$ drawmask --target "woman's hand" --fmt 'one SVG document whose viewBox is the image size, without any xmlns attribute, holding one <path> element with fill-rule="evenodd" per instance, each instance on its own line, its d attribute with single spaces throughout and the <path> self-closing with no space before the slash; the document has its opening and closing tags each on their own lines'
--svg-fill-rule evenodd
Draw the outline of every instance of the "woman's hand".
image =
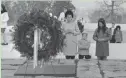
<svg viewBox="0 0 126 78">
<path fill-rule="evenodd" d="M 78 32 L 74 31 L 73 34 L 75 36 L 80 35 L 80 32 Z"/>
<path fill-rule="evenodd" d="M 101 38 L 99 39 L 97 40 L 99 41 L 105 41 L 105 39 Z"/>
<path fill-rule="evenodd" d="M 68 29 L 67 32 L 69 33 L 73 33 L 73 31 Z"/>
<path fill-rule="evenodd" d="M 73 33 L 73 31 L 71 30 L 67 30 L 66 33 L 67 34 L 71 33 L 72 35 Z"/>
<path fill-rule="evenodd" d="M 77 36 L 79 34 L 77 33 L 73 33 L 74 36 Z"/>
</svg>

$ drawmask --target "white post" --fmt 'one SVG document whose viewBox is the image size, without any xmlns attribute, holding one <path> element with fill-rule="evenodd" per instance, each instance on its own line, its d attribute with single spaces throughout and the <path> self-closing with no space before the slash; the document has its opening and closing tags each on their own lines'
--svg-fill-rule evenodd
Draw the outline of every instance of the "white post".
<svg viewBox="0 0 126 78">
<path fill-rule="evenodd" d="M 34 63 L 33 68 L 34 68 L 38 65 L 37 61 L 38 63 L 38 29 L 36 28 L 34 32 L 34 59 L 33 57 L 34 62 L 32 63 Z"/>
</svg>

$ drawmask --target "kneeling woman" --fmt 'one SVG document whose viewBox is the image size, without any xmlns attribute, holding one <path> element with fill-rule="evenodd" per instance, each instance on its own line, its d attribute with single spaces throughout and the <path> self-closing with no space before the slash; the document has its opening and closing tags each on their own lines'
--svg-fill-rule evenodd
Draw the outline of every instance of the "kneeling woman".
<svg viewBox="0 0 126 78">
<path fill-rule="evenodd" d="M 100 18 L 98 22 L 98 28 L 96 29 L 94 33 L 93 38 L 96 42 L 96 57 L 97 55 L 98 59 L 103 60 L 107 59 L 107 56 L 109 56 L 109 41 L 111 38 L 111 33 L 110 33 L 108 28 L 106 26 L 105 20 L 102 18 Z"/>
<path fill-rule="evenodd" d="M 66 57 L 66 59 L 74 59 L 77 51 L 77 43 L 76 45 L 77 41 L 77 35 L 81 34 L 80 33 L 79 29 L 76 22 L 74 21 L 73 20 L 73 16 L 74 18 L 73 13 L 71 10 L 68 10 L 65 14 L 66 21 L 62 24 L 63 31 L 66 38 L 65 39 L 64 44 L 65 42 L 64 50 L 63 51 Z"/>
</svg>

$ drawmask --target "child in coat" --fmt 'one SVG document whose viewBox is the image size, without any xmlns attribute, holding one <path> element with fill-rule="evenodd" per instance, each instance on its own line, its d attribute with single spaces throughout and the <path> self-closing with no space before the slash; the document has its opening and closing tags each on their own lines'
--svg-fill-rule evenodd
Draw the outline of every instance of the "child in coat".
<svg viewBox="0 0 126 78">
<path fill-rule="evenodd" d="M 82 40 L 81 38 L 78 42 L 78 47 L 79 59 L 83 59 L 85 56 L 85 59 L 90 59 L 91 57 L 89 54 L 90 43 L 87 39 L 88 33 L 87 32 L 83 32 L 82 35 Z"/>
</svg>

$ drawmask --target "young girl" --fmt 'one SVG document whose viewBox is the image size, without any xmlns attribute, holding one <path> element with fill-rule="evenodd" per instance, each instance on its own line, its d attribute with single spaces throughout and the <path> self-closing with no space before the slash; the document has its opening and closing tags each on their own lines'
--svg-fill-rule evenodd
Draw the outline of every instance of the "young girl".
<svg viewBox="0 0 126 78">
<path fill-rule="evenodd" d="M 98 21 L 98 27 L 95 31 L 93 37 L 93 38 L 96 42 L 96 57 L 97 55 L 98 59 L 103 60 L 107 59 L 107 56 L 109 56 L 109 41 L 111 38 L 111 33 L 107 27 L 106 28 L 106 23 L 104 19 L 102 18 L 101 17 Z"/>
<path fill-rule="evenodd" d="M 121 43 L 123 39 L 122 36 L 121 26 L 120 28 L 119 24 L 116 28 L 115 33 L 115 42 L 117 43 Z"/>
<path fill-rule="evenodd" d="M 82 39 L 78 41 L 78 47 L 79 59 L 83 59 L 85 56 L 85 59 L 90 59 L 91 57 L 89 54 L 90 43 L 87 39 L 88 33 L 87 32 L 83 32 L 82 35 Z"/>
</svg>

